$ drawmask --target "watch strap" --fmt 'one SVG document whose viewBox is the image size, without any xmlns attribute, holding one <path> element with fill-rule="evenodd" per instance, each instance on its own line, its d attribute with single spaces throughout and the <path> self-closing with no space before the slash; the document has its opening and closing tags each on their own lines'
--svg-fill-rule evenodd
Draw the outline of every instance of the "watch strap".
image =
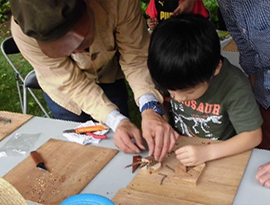
<svg viewBox="0 0 270 205">
<path fill-rule="evenodd" d="M 149 109 L 153 109 L 153 111 L 161 115 L 164 115 L 165 114 L 164 109 L 161 103 L 156 101 L 151 101 L 146 103 L 142 106 L 140 113 L 141 111 L 141 113 L 145 110 Z"/>
</svg>

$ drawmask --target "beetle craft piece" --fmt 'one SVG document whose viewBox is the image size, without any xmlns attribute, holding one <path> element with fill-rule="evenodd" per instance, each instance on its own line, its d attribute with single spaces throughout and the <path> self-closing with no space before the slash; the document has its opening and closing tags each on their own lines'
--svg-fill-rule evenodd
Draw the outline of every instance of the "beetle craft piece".
<svg viewBox="0 0 270 205">
<path fill-rule="evenodd" d="M 147 173 L 151 174 L 161 169 L 161 163 L 156 161 L 153 156 L 148 156 L 150 157 L 143 158 L 139 155 L 133 157 L 133 163 L 126 166 L 125 168 L 132 167 L 132 173 L 133 173 L 139 168 L 146 171 Z"/>
<path fill-rule="evenodd" d="M 206 165 L 205 163 L 192 167 L 187 167 L 185 166 L 175 158 L 174 157 L 172 158 L 168 155 L 166 159 L 161 165 L 161 163 L 156 161 L 153 156 L 148 156 L 150 157 L 143 158 L 139 155 L 133 157 L 133 163 L 126 166 L 125 168 L 133 167 L 132 168 L 132 173 L 133 173 L 139 168 L 141 168 L 141 171 L 146 174 L 156 174 L 162 177 L 160 183 L 162 186 L 164 179 L 168 178 L 171 180 L 175 181 L 176 183 L 183 184 L 189 186 L 196 186 L 199 178 Z"/>
</svg>

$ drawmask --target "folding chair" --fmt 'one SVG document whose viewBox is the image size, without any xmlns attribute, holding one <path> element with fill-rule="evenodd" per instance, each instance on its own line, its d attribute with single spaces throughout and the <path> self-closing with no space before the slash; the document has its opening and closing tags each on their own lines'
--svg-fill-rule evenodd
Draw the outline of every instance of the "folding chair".
<svg viewBox="0 0 270 205">
<path fill-rule="evenodd" d="M 20 53 L 20 52 L 13 38 L 14 37 L 10 37 L 6 39 L 1 43 L 1 50 L 3 54 L 13 69 L 15 74 L 16 83 L 18 91 L 22 112 L 27 115 L 28 107 L 28 91 L 38 105 L 46 117 L 50 118 L 49 114 L 45 109 L 39 100 L 33 92 L 32 89 L 38 89 L 42 90 L 38 83 L 34 70 L 30 71 L 24 78 L 17 67 L 14 65 L 10 57 L 9 56 L 13 54 L 17 54 Z"/>
</svg>

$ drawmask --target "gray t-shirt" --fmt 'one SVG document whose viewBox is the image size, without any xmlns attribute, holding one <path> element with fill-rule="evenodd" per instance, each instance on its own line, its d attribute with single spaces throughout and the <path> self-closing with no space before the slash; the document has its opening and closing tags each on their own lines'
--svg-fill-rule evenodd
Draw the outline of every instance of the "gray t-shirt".
<svg viewBox="0 0 270 205">
<path fill-rule="evenodd" d="M 199 99 L 195 100 L 187 101 L 180 103 L 172 99 L 171 100 L 171 109 L 175 128 L 180 133 L 191 137 L 194 136 L 205 138 L 220 140 L 226 140 L 240 133 L 252 131 L 257 129 L 261 126 L 263 121 L 257 104 L 248 79 L 240 69 L 230 64 L 228 60 L 225 57 L 223 63 L 220 73 L 210 81 L 208 89 Z"/>
</svg>

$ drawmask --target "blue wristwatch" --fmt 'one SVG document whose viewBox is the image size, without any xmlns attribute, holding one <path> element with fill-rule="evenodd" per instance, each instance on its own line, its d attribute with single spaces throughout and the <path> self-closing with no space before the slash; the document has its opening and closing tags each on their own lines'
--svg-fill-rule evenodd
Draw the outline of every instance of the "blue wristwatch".
<svg viewBox="0 0 270 205">
<path fill-rule="evenodd" d="M 151 109 L 153 109 L 153 111 L 161 115 L 164 115 L 165 114 L 164 111 L 162 104 L 156 101 L 151 101 L 146 103 L 142 106 L 141 110 L 141 114 L 144 110 Z"/>
</svg>

